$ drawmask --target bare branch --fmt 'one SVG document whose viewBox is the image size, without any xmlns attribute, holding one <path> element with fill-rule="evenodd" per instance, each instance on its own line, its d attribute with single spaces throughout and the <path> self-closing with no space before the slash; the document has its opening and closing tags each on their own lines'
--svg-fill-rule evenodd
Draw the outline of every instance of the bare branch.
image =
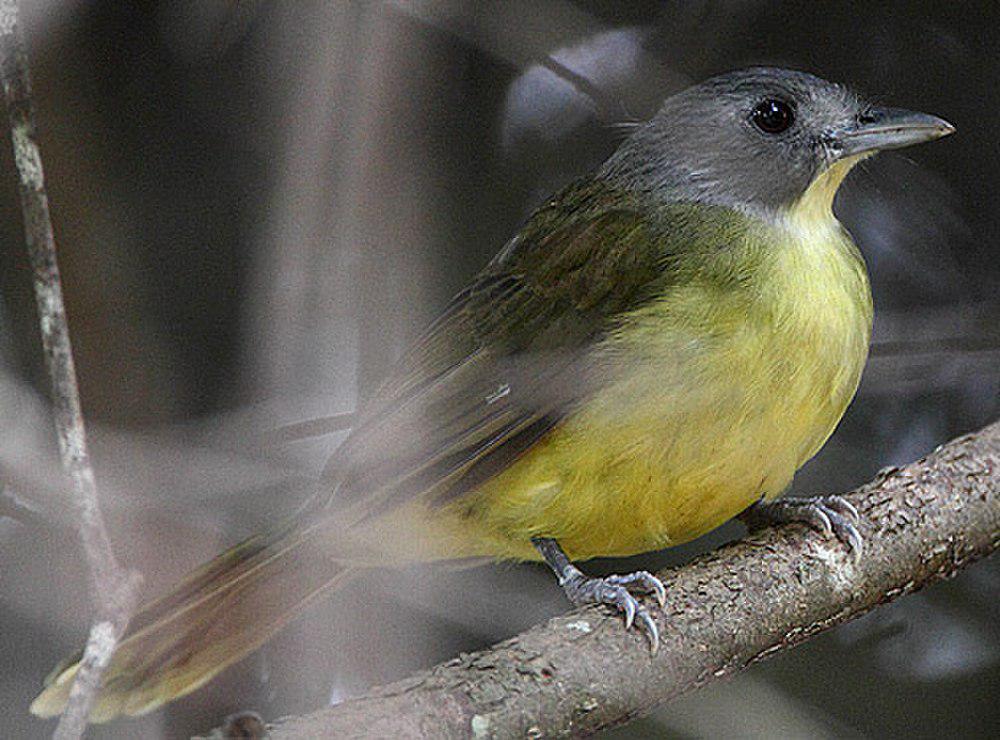
<svg viewBox="0 0 1000 740">
<path fill-rule="evenodd" d="M 0 518 L 5 517 L 29 525 L 42 527 L 50 525 L 45 513 L 32 503 L 19 496 L 11 486 L 0 480 Z"/>
<path fill-rule="evenodd" d="M 99 506 L 94 475 L 89 456 L 66 317 L 41 158 L 37 143 L 27 58 L 15 0 L 0 0 L 0 73 L 9 118 L 28 252 L 31 263 L 46 366 L 51 381 L 53 411 L 62 463 L 72 483 L 79 533 L 89 564 L 99 618 L 94 625 L 65 712 L 55 733 L 56 738 L 77 738 L 82 735 L 103 668 L 108 664 L 117 642 L 125 628 L 136 597 L 138 574 L 124 572 L 116 561 Z"/>
<path fill-rule="evenodd" d="M 1000 421 L 979 432 L 959 438 L 912 465 L 884 470 L 871 482 L 847 495 L 861 512 L 866 554 L 856 566 L 838 543 L 794 525 L 768 530 L 659 575 L 668 585 L 668 602 L 662 611 L 654 610 L 662 638 L 660 652 L 651 657 L 641 634 L 623 631 L 621 621 L 596 608 L 578 609 L 486 650 L 458 657 L 434 668 L 311 715 L 281 719 L 270 727 L 271 738 L 328 737 L 537 737 L 586 735 L 640 716 L 656 706 L 779 652 L 894 599 L 952 575 L 1000 547 Z"/>
</svg>

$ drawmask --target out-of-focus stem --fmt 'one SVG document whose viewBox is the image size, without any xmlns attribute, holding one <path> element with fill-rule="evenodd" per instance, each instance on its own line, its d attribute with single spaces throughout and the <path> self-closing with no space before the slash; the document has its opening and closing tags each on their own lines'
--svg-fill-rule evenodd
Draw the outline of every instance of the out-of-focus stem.
<svg viewBox="0 0 1000 740">
<path fill-rule="evenodd" d="M 53 412 L 62 462 L 72 485 L 78 531 L 87 557 L 98 613 L 66 708 L 54 735 L 60 739 L 77 738 L 83 735 L 92 702 L 99 688 L 102 670 L 110 661 L 119 638 L 127 624 L 137 593 L 138 574 L 123 571 L 115 558 L 99 506 L 94 474 L 91 466 L 66 316 L 41 159 L 37 142 L 28 65 L 16 0 L 0 0 L 0 73 L 8 113 L 28 252 L 31 263 L 46 367 L 51 380 Z"/>
</svg>

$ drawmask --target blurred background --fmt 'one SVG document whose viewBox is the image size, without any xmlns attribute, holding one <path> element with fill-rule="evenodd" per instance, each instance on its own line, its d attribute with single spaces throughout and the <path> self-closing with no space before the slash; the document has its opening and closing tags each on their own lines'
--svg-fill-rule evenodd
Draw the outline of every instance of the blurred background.
<svg viewBox="0 0 1000 740">
<path fill-rule="evenodd" d="M 754 63 L 790 66 L 848 83 L 879 100 L 941 115 L 957 125 L 959 134 L 933 146 L 882 155 L 850 176 L 835 207 L 862 247 L 872 272 L 877 316 L 873 353 L 859 395 L 834 438 L 796 480 L 796 494 L 843 491 L 1000 416 L 1000 54 L 1000 6 L 987 2 L 614 2 L 610 0 L 346 2 L 36 0 L 24 4 L 42 145 L 78 370 L 104 507 L 121 560 L 144 571 L 146 594 L 158 594 L 186 571 L 300 504 L 338 435 L 287 443 L 281 425 L 351 411 L 416 333 L 500 247 L 544 196 L 609 156 L 631 122 L 645 119 L 665 96 L 711 74 Z M 1000 724 L 1000 561 L 994 559 L 676 703 L 607 737 L 994 737 Z M 543 567 L 507 565 L 454 575 L 419 570 L 390 574 L 313 607 L 277 639 L 197 693 L 151 715 L 93 729 L 93 738 L 184 737 L 213 728 L 228 712 L 253 708 L 268 718 L 307 711 L 514 633 L 565 608 L 564 598 Z M 6 489 L 0 515 L 0 736 L 47 737 L 55 724 L 32 719 L 26 709 L 52 665 L 84 641 L 92 611 L 85 565 L 70 526 L 59 478 L 9 144 L 0 155 L 0 482 Z M 687 547 L 625 563 L 597 563 L 595 571 L 682 562 L 743 532 L 733 523 Z"/>
</svg>

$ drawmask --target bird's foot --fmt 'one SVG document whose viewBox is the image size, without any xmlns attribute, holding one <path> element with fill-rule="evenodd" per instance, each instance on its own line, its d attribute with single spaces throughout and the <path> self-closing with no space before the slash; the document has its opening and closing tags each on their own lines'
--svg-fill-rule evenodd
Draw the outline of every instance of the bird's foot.
<svg viewBox="0 0 1000 740">
<path fill-rule="evenodd" d="M 857 527 L 859 516 L 857 509 L 843 497 L 835 495 L 828 495 L 803 498 L 789 498 L 768 502 L 758 501 L 739 516 L 751 531 L 772 525 L 794 522 L 804 523 L 828 536 L 835 535 L 849 550 L 855 563 L 859 560 L 863 549 L 863 539 Z"/>
<path fill-rule="evenodd" d="M 596 604 L 611 606 L 624 614 L 626 631 L 636 622 L 647 635 L 651 644 L 651 650 L 654 654 L 658 647 L 658 631 L 655 622 L 643 604 L 639 602 L 631 592 L 652 593 L 661 607 L 665 604 L 666 590 L 660 579 L 646 571 L 639 571 L 627 574 L 613 575 L 601 578 L 587 576 L 573 566 L 569 566 L 560 578 L 560 584 L 570 601 L 577 606 Z"/>
<path fill-rule="evenodd" d="M 532 539 L 532 543 L 556 575 L 569 600 L 576 606 L 595 604 L 611 606 L 624 613 L 626 630 L 637 621 L 641 629 L 645 631 L 650 641 L 652 653 L 656 652 L 659 640 L 657 627 L 649 612 L 630 592 L 653 593 L 660 606 L 664 605 L 666 598 L 666 590 L 660 580 L 645 570 L 627 574 L 613 575 L 602 578 L 587 577 L 573 565 L 556 540 L 552 538 L 537 537 Z"/>
</svg>

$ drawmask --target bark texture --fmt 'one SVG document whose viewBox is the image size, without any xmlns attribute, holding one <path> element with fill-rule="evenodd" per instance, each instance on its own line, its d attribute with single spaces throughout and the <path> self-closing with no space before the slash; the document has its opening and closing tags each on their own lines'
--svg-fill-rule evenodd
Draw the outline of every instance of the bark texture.
<svg viewBox="0 0 1000 740">
<path fill-rule="evenodd" d="M 577 736 L 627 722 L 661 704 L 723 676 L 734 673 L 891 600 L 948 577 L 1000 546 L 1000 422 L 941 446 L 927 457 L 901 468 L 890 468 L 847 496 L 859 508 L 866 552 L 856 565 L 842 545 L 795 524 L 769 530 L 724 547 L 685 566 L 660 572 L 669 592 L 665 609 L 652 609 L 662 636 L 660 651 L 651 656 L 643 634 L 623 631 L 621 620 L 598 608 L 577 609 L 486 650 L 460 656 L 429 670 L 308 716 L 279 719 L 269 727 L 271 738 L 327 737 L 482 738 Z"/>
</svg>

